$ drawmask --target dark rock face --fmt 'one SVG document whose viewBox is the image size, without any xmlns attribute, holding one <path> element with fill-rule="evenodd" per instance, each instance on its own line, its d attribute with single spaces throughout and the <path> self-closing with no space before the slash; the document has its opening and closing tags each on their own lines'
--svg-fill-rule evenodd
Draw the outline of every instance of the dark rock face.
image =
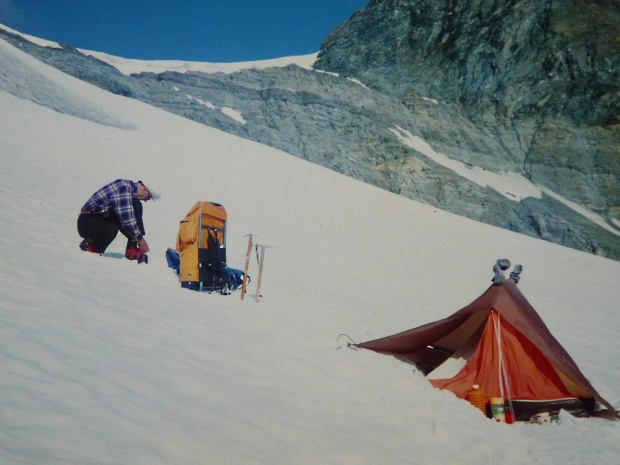
<svg viewBox="0 0 620 465">
<path fill-rule="evenodd" d="M 418 95 L 435 98 L 458 109 L 461 115 L 498 142 L 499 150 L 480 150 L 478 155 L 457 145 L 439 142 L 438 146 L 454 158 L 492 170 L 513 170 L 533 181 L 610 219 L 618 219 L 620 197 L 620 2 L 609 0 L 511 0 L 499 2 L 492 0 L 371 0 L 368 6 L 334 31 L 325 41 L 315 67 L 359 79 L 370 87 L 397 98 Z M 555 236 L 535 227 L 538 236 Z M 511 228 L 522 229 L 510 220 Z"/>
<path fill-rule="evenodd" d="M 620 228 L 611 221 L 620 219 L 620 132 L 618 122 L 618 53 L 609 51 L 614 36 L 609 27 L 594 34 L 573 17 L 560 25 L 568 4 L 588 10 L 592 20 L 602 21 L 601 16 L 618 31 L 618 2 L 563 2 L 519 1 L 495 2 L 483 0 L 437 1 L 375 0 L 328 36 L 314 68 L 339 74 L 305 70 L 295 66 L 262 70 L 245 70 L 231 74 L 175 73 L 124 75 L 111 66 L 67 46 L 62 49 L 42 48 L 0 30 L 0 37 L 45 62 L 79 78 L 117 94 L 135 98 L 171 112 L 268 145 L 390 191 L 457 214 L 584 251 L 620 260 Z M 547 190 L 537 196 L 520 196 L 485 186 L 435 160 L 429 151 L 406 142 L 406 136 L 420 140 L 466 169 L 476 167 L 495 173 L 513 172 Z M 592 210 L 608 220 L 605 229 L 557 200 L 555 194 Z M 565 30 L 588 46 L 567 45 Z M 553 46 L 540 39 L 548 36 L 556 39 Z M 223 110 L 234 109 L 238 118 Z"/>
<path fill-rule="evenodd" d="M 416 0 L 371 0 L 368 7 L 336 30 L 325 41 L 316 68 L 328 70 L 359 78 L 365 84 L 397 97 L 413 92 L 458 104 L 470 119 L 482 121 L 519 117 L 554 118 L 561 116 L 582 125 L 608 126 L 619 123 L 619 88 L 620 76 L 618 46 L 620 12 L 617 1 L 561 0 Z"/>
</svg>

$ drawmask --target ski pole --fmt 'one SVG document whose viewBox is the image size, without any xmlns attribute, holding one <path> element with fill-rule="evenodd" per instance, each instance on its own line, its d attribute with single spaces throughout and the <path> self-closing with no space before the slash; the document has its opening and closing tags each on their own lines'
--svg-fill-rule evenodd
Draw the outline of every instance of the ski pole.
<svg viewBox="0 0 620 465">
<path fill-rule="evenodd" d="M 260 293 L 260 289 L 262 278 L 263 265 L 264 263 L 265 246 L 259 245 L 257 245 L 257 249 L 259 246 L 261 249 L 259 264 L 259 268 L 257 281 L 257 285 L 255 297 L 255 301 L 257 302 L 259 301 Z"/>
<path fill-rule="evenodd" d="M 248 273 L 250 257 L 252 246 L 253 235 L 249 234 L 248 248 L 247 250 L 245 267 L 243 279 L 241 296 L 241 300 L 244 300 L 245 292 L 246 292 L 247 274 Z"/>
</svg>

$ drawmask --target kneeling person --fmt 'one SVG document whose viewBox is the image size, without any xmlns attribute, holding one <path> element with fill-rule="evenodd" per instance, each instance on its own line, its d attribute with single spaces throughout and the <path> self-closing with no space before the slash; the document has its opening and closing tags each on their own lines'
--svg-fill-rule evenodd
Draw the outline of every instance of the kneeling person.
<svg viewBox="0 0 620 465">
<path fill-rule="evenodd" d="M 128 239 L 125 257 L 140 262 L 147 262 L 146 253 L 150 250 L 144 237 L 145 231 L 142 219 L 142 205 L 140 201 L 156 200 L 161 197 L 161 191 L 157 183 L 118 179 L 96 191 L 84 205 L 77 221 L 78 234 L 84 239 L 80 245 L 81 250 L 102 254 L 115 238 L 119 231 Z"/>
</svg>

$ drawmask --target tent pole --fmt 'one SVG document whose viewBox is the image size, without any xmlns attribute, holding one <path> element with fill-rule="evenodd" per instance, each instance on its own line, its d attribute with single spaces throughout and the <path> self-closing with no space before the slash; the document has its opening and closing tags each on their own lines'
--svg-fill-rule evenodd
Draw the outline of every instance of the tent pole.
<svg viewBox="0 0 620 465">
<path fill-rule="evenodd" d="M 500 317 L 498 313 L 494 310 L 492 310 L 493 314 L 493 322 L 496 336 L 498 351 L 498 373 L 500 392 L 502 398 L 505 398 L 503 378 L 503 356 L 501 340 L 501 328 Z"/>
<path fill-rule="evenodd" d="M 507 373 L 503 354 L 503 350 L 501 338 L 501 324 L 500 315 L 493 309 L 493 321 L 494 323 L 497 341 L 499 358 L 498 365 L 500 389 L 502 398 L 507 399 L 511 413 L 514 412 L 512 405 L 512 399 L 509 379 Z M 507 398 L 504 389 L 504 386 L 507 392 Z"/>
</svg>

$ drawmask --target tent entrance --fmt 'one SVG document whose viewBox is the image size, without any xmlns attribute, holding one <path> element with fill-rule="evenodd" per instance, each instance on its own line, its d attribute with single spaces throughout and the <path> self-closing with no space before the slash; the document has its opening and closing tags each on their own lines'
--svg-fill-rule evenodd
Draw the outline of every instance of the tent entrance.
<svg viewBox="0 0 620 465">
<path fill-rule="evenodd" d="M 504 319 L 499 320 L 497 312 L 492 311 L 487 314 L 483 332 L 479 340 L 471 340 L 463 346 L 462 352 L 470 352 L 472 344 L 476 343 L 475 352 L 463 365 L 461 370 L 454 376 L 439 378 L 436 374 L 431 379 L 431 383 L 438 388 L 452 390 L 460 399 L 464 397 L 473 384 L 478 384 L 484 390 L 488 397 L 500 397 L 524 400 L 549 399 L 561 399 L 575 397 L 568 390 L 549 361 L 536 346 Z M 455 353 L 453 359 L 459 354 Z"/>
</svg>

